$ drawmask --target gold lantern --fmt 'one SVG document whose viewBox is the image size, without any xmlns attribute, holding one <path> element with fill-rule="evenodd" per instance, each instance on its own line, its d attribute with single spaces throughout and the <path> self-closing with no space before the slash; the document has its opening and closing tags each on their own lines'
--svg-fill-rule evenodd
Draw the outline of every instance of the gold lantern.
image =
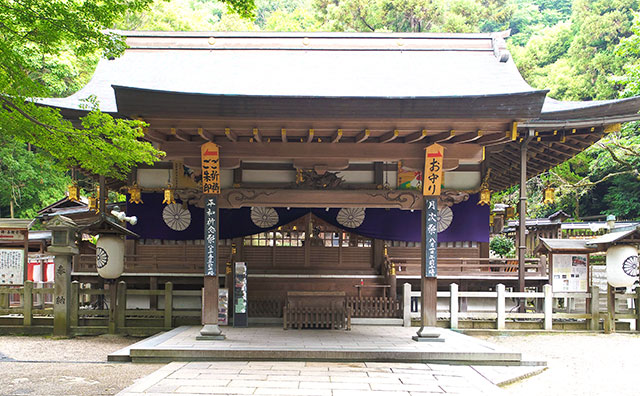
<svg viewBox="0 0 640 396">
<path fill-rule="evenodd" d="M 94 196 L 90 196 L 92 197 L 88 197 L 88 207 L 90 211 L 94 211 L 98 212 L 97 198 Z"/>
<path fill-rule="evenodd" d="M 130 195 L 129 203 L 141 204 L 143 202 L 141 198 L 141 190 L 135 182 L 130 188 L 129 186 L 128 191 Z"/>
<path fill-rule="evenodd" d="M 68 199 L 71 200 L 75 201 L 79 201 L 79 189 L 77 184 L 73 184 L 68 186 Z"/>
<path fill-rule="evenodd" d="M 170 188 L 172 187 L 169 184 L 166 189 L 164 191 L 164 199 L 162 203 L 165 204 L 173 204 L 175 203 L 174 190 Z"/>
<path fill-rule="evenodd" d="M 491 214 L 489 218 L 489 225 L 492 226 L 494 225 L 494 221 L 495 215 L 493 214 Z"/>
<path fill-rule="evenodd" d="M 486 187 L 488 186 L 483 186 L 480 191 L 480 196 L 479 200 L 478 205 L 490 205 L 491 193 L 491 191 Z"/>
<path fill-rule="evenodd" d="M 544 198 L 543 202 L 545 205 L 554 203 L 555 197 L 555 192 L 553 188 L 549 186 L 547 186 L 544 190 Z"/>
<path fill-rule="evenodd" d="M 509 219 L 513 219 L 515 216 L 515 207 L 511 206 L 510 206 L 506 208 L 506 218 Z"/>
<path fill-rule="evenodd" d="M 480 189 L 480 195 L 478 203 L 478 205 L 490 205 L 491 196 L 491 192 L 489 189 L 488 181 L 492 169 L 488 169 L 481 184 Z"/>
</svg>

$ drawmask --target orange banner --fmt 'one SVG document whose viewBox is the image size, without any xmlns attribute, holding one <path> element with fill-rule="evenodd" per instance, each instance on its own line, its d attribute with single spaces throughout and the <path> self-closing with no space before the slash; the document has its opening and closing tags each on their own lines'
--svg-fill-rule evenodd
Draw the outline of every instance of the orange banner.
<svg viewBox="0 0 640 396">
<path fill-rule="evenodd" d="M 201 146 L 202 176 L 202 186 L 204 194 L 220 194 L 220 172 L 219 149 L 217 145 L 211 142 L 207 142 Z"/>
<path fill-rule="evenodd" d="M 423 196 L 440 196 L 443 180 L 443 171 L 444 147 L 438 144 L 432 144 L 426 148 L 424 176 L 423 179 Z"/>
</svg>

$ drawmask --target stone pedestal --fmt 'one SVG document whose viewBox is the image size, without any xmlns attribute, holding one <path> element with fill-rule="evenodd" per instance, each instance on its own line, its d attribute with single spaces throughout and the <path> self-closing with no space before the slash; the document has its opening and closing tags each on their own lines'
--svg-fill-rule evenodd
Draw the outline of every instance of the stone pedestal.
<svg viewBox="0 0 640 396">
<path fill-rule="evenodd" d="M 411 337 L 413 340 L 419 342 L 444 342 L 445 340 L 441 336 L 441 332 L 439 328 L 433 327 L 421 327 L 418 331 L 416 336 Z"/>
<path fill-rule="evenodd" d="M 70 333 L 70 309 L 71 303 L 70 299 L 71 295 L 71 281 L 72 259 L 74 255 L 78 254 L 78 249 L 71 247 L 58 247 L 50 246 L 47 252 L 54 255 L 55 274 L 54 289 L 54 305 L 53 309 L 54 315 L 54 323 L 53 336 L 68 336 Z"/>
</svg>

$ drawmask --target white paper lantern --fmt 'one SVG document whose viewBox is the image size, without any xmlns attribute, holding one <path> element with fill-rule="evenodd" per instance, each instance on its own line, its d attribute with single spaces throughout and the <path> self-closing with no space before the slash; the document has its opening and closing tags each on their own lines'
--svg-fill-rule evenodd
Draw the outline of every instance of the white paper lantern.
<svg viewBox="0 0 640 396">
<path fill-rule="evenodd" d="M 97 271 L 100 276 L 106 279 L 116 279 L 123 273 L 124 267 L 124 240 L 121 236 L 113 235 L 101 235 L 98 240 L 96 246 L 96 259 Z"/>
<path fill-rule="evenodd" d="M 606 266 L 607 280 L 610 285 L 614 287 L 623 287 L 632 286 L 637 279 L 638 281 L 638 251 L 634 246 L 626 245 L 617 245 L 609 248 L 606 254 Z"/>
</svg>

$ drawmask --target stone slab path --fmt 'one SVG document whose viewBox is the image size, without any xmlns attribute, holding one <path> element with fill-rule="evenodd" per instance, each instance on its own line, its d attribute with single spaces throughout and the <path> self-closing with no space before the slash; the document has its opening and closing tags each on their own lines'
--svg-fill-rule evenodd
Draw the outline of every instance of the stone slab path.
<svg viewBox="0 0 640 396">
<path fill-rule="evenodd" d="M 522 378 L 540 372 L 545 367 L 481 367 L 418 363 L 294 362 L 260 361 L 226 361 L 222 362 L 174 362 L 139 380 L 116 396 L 165 396 L 240 395 L 289 395 L 312 396 L 377 396 L 472 395 L 499 395 L 503 392 L 497 385 L 497 380 Z"/>
</svg>

